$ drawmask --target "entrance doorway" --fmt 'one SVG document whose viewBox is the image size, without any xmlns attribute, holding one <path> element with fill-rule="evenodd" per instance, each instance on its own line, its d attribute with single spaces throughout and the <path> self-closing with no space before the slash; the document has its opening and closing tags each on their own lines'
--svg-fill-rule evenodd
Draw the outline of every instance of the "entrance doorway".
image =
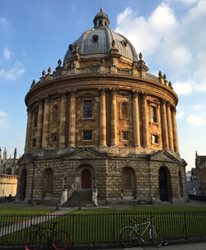
<svg viewBox="0 0 206 250">
<path fill-rule="evenodd" d="M 160 200 L 163 201 L 169 201 L 169 200 L 171 197 L 171 186 L 170 173 L 168 169 L 169 168 L 163 167 L 161 167 L 159 171 L 159 188 Z"/>
<path fill-rule="evenodd" d="M 91 175 L 91 173 L 89 169 L 84 169 L 82 172 L 82 188 L 86 188 L 84 189 L 89 188 L 91 188 L 91 178 L 92 180 Z"/>
</svg>

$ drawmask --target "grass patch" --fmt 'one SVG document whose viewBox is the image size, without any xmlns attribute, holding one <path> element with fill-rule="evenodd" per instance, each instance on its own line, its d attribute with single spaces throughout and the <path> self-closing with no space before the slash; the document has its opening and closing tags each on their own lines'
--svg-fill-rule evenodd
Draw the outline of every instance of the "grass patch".
<svg viewBox="0 0 206 250">
<path fill-rule="evenodd" d="M 160 233 L 165 240 L 172 240 L 182 238 L 202 237 L 202 236 L 206 235 L 206 208 L 202 207 L 178 205 L 179 206 L 173 205 L 141 205 L 141 206 L 114 208 L 83 209 L 74 211 L 63 215 L 55 216 L 49 215 L 44 222 L 40 222 L 42 227 L 50 227 L 52 221 L 58 222 L 56 230 L 62 230 L 70 234 L 70 237 L 73 244 L 87 244 L 105 242 L 115 242 L 119 241 L 119 233 L 124 226 L 130 225 L 129 220 L 130 218 L 139 222 L 143 222 L 145 218 L 153 216 L 152 223 Z M 20 244 L 23 242 L 24 238 L 29 232 L 30 228 L 29 227 L 19 231 L 0 238 L 0 244 L 6 245 L 9 241 L 10 244 Z"/>
<path fill-rule="evenodd" d="M 200 212 L 198 211 L 206 212 L 206 207 L 182 205 L 137 205 L 139 206 L 135 206 L 125 207 L 127 206 L 122 207 L 106 208 L 85 209 L 85 208 L 79 210 L 75 210 L 75 211 L 71 213 L 78 214 L 102 214 L 121 213 L 149 213 L 147 214 L 154 213 L 169 213 L 176 212 L 180 213 L 189 212 Z"/>
<path fill-rule="evenodd" d="M 50 207 L 38 206 L 33 206 L 26 204 L 16 204 L 12 203 L 6 204 L 4 203 L 0 205 L 0 227 L 2 226 L 6 226 L 15 223 L 19 223 L 31 216 L 40 215 L 45 215 L 54 212 L 55 210 Z"/>
<path fill-rule="evenodd" d="M 0 206 L 0 215 L 7 215 L 5 214 L 14 215 L 27 215 L 34 214 L 32 215 L 45 214 L 54 211 L 55 211 L 55 209 L 51 207 L 41 206 L 32 206 L 28 204 L 24 204 L 6 203 L 1 203 Z"/>
</svg>

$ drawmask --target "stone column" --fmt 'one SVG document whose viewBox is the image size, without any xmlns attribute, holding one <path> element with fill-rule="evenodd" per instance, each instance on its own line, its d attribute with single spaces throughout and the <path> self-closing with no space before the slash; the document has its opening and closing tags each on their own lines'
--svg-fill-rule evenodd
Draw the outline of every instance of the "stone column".
<svg viewBox="0 0 206 250">
<path fill-rule="evenodd" d="M 69 127 L 69 147 L 75 147 L 75 137 L 76 121 L 76 94 L 75 92 L 71 92 L 70 97 L 70 107 L 69 122 L 70 122 Z"/>
<path fill-rule="evenodd" d="M 105 90 L 100 90 L 100 146 L 104 147 L 107 146 L 106 143 L 106 101 Z"/>
<path fill-rule="evenodd" d="M 26 136 L 25 149 L 25 153 L 26 153 L 30 152 L 31 142 L 31 138 L 32 122 L 32 116 L 31 111 L 28 110 L 27 115 L 28 119 L 27 117 L 27 125 Z"/>
<path fill-rule="evenodd" d="M 164 100 L 162 100 L 161 105 L 161 121 L 162 133 L 163 149 L 168 149 L 168 131 L 167 124 L 166 109 L 166 101 Z"/>
<path fill-rule="evenodd" d="M 41 148 L 42 146 L 42 134 L 43 118 L 43 103 L 41 100 L 41 103 L 39 105 L 38 115 L 37 130 L 36 138 L 37 142 L 36 146 L 37 148 Z"/>
<path fill-rule="evenodd" d="M 172 121 L 171 112 L 170 104 L 168 101 L 167 106 L 167 120 L 168 128 L 169 144 L 169 149 L 173 151 L 174 150 L 173 137 L 172 125 Z"/>
<path fill-rule="evenodd" d="M 43 128 L 42 143 L 42 148 L 46 148 L 44 149 L 48 148 L 49 127 L 49 100 L 50 99 L 46 98 L 44 104 L 44 109 L 43 124 Z"/>
<path fill-rule="evenodd" d="M 116 146 L 117 144 L 117 111 L 116 104 L 117 106 L 116 101 L 116 90 L 112 90 L 111 93 L 111 146 Z"/>
<path fill-rule="evenodd" d="M 133 94 L 133 131 L 134 135 L 133 133 L 134 141 L 134 147 L 139 147 L 140 145 L 140 132 L 139 115 L 139 96 L 137 92 L 136 92 L 134 93 Z"/>
<path fill-rule="evenodd" d="M 147 106 L 146 93 L 143 93 L 142 96 L 142 122 L 143 138 L 143 147 L 146 147 L 144 148 L 148 147 L 148 121 L 147 110 Z"/>
<path fill-rule="evenodd" d="M 176 112 L 175 107 L 172 111 L 172 119 L 173 131 L 174 147 L 174 151 L 178 153 L 179 153 L 178 137 L 177 131 L 176 116 Z"/>
<path fill-rule="evenodd" d="M 60 124 L 59 141 L 59 147 L 63 148 L 65 147 L 66 139 L 66 94 L 63 94 L 61 98 L 60 113 Z"/>
</svg>

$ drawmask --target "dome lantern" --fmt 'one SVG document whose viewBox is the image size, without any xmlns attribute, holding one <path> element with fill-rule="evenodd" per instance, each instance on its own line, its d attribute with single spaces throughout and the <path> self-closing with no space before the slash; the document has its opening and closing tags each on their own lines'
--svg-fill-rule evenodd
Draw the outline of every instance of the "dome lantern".
<svg viewBox="0 0 206 250">
<path fill-rule="evenodd" d="M 95 15 L 97 16 L 95 16 L 93 21 L 95 29 L 97 27 L 105 26 L 108 26 L 110 23 L 108 15 L 105 13 L 104 12 L 102 8 L 100 8 L 100 11 Z"/>
</svg>

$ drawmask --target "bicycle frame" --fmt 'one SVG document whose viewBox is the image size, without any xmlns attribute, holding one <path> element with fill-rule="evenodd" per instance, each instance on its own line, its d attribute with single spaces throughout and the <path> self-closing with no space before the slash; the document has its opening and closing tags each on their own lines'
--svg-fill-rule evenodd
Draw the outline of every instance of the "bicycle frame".
<svg viewBox="0 0 206 250">
<path fill-rule="evenodd" d="M 144 236 L 147 231 L 151 228 L 153 228 L 153 226 L 150 221 L 146 221 L 148 222 L 145 222 L 137 224 L 135 222 L 134 228 L 139 234 L 141 237 Z M 140 231 L 140 227 L 143 226 L 144 224 L 145 226 L 142 232 Z"/>
<path fill-rule="evenodd" d="M 30 225 L 35 229 L 35 233 L 40 235 L 48 242 L 50 242 L 52 238 L 52 236 L 55 230 L 56 223 L 54 223 L 52 227 L 42 227 L 38 225 Z M 46 232 L 43 231 L 46 230 Z"/>
</svg>

